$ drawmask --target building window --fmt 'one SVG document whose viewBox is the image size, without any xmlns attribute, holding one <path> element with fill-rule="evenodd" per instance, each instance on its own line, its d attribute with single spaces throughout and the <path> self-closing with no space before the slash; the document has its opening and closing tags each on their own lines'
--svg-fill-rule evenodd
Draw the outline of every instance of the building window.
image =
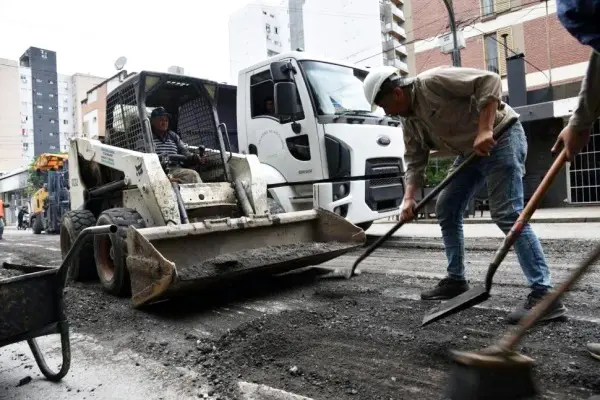
<svg viewBox="0 0 600 400">
<path fill-rule="evenodd" d="M 53 137 L 55 135 L 52 131 L 51 133 L 50 131 L 49 136 Z"/>
<path fill-rule="evenodd" d="M 22 106 L 27 106 L 27 102 L 23 101 L 21 102 Z"/>
<path fill-rule="evenodd" d="M 68 107 L 63 107 L 63 111 L 66 112 L 68 112 Z"/>
<path fill-rule="evenodd" d="M 67 120 L 63 120 L 63 124 L 66 125 L 68 125 L 69 121 Z"/>
<path fill-rule="evenodd" d="M 43 109 L 43 106 L 41 105 L 37 105 L 38 110 L 39 109 Z"/>
<path fill-rule="evenodd" d="M 23 150 L 28 150 L 29 146 L 29 144 L 27 143 L 22 143 Z"/>
<path fill-rule="evenodd" d="M 496 39 L 496 33 L 494 32 L 493 34 L 489 34 L 484 36 L 485 50 L 485 63 L 487 70 L 497 73 L 499 73 L 498 52 L 498 47 Z"/>
<path fill-rule="evenodd" d="M 36 92 L 37 95 L 40 96 L 43 94 L 40 92 Z"/>
<path fill-rule="evenodd" d="M 53 119 L 50 119 L 50 123 L 54 123 L 53 124 L 57 122 Z"/>
<path fill-rule="evenodd" d="M 39 83 L 43 82 L 42 81 L 41 79 L 37 78 L 36 77 L 36 82 Z"/>
<path fill-rule="evenodd" d="M 23 83 L 27 83 L 27 76 L 23 74 L 22 75 L 21 73 L 20 78 Z"/>
<path fill-rule="evenodd" d="M 56 150 L 56 146 L 52 145 L 51 146 L 50 144 L 49 149 L 54 150 Z"/>
<path fill-rule="evenodd" d="M 48 80 L 49 85 L 50 84 L 54 84 L 54 81 L 52 80 Z"/>
<path fill-rule="evenodd" d="M 46 50 L 40 49 L 41 55 L 42 58 L 47 59 L 47 54 Z"/>
<path fill-rule="evenodd" d="M 494 12 L 494 0 L 481 0 L 482 17 L 483 16 L 489 16 L 493 14 Z M 507 1 L 509 0 L 505 0 L 503 1 Z"/>
<path fill-rule="evenodd" d="M 54 98 L 54 94 L 51 93 L 50 92 L 49 97 Z"/>
</svg>

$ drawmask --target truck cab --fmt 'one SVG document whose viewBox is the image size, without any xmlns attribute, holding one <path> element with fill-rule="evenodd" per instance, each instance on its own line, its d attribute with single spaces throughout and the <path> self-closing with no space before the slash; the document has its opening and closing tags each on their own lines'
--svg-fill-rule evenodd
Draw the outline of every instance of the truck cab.
<svg viewBox="0 0 600 400">
<path fill-rule="evenodd" d="M 236 126 L 229 135 L 240 153 L 256 154 L 260 161 L 269 185 L 269 196 L 286 212 L 303 210 L 317 207 L 332 211 L 367 230 L 373 221 L 397 214 L 402 201 L 404 189 L 402 176 L 405 169 L 403 157 L 404 146 L 400 121 L 385 116 L 381 108 L 373 112 L 364 95 L 362 83 L 369 71 L 352 65 L 311 56 L 303 52 L 288 52 L 273 57 L 240 71 L 237 88 L 225 85 L 219 88 L 218 118 L 229 127 Z M 227 103 L 236 98 L 236 112 L 232 113 Z M 235 98 L 231 94 L 231 90 L 238 90 Z"/>
</svg>

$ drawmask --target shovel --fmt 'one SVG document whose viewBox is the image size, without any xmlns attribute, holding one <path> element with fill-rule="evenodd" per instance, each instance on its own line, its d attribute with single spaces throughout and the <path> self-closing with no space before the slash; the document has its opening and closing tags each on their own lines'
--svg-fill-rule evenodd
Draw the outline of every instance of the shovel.
<svg viewBox="0 0 600 400">
<path fill-rule="evenodd" d="M 480 159 L 479 155 L 473 152 L 455 169 L 449 174 L 427 195 L 414 207 L 413 214 L 415 216 L 428 204 L 430 200 L 438 195 L 455 177 L 459 173 L 476 159 Z M 347 278 L 350 278 L 355 275 L 355 271 L 358 265 L 374 251 L 378 248 L 394 234 L 399 229 L 410 220 L 400 221 L 385 234 L 370 246 L 365 251 L 354 263 Z M 502 131 L 497 132 L 494 136 L 495 141 L 498 141 L 502 136 L 517 121 L 515 120 L 512 124 L 508 124 Z"/>
<path fill-rule="evenodd" d="M 497 251 L 493 259 L 488 268 L 485 281 L 485 286 L 478 286 L 471 289 L 431 310 L 429 314 L 424 317 L 421 327 L 481 303 L 489 299 L 494 275 L 500 265 L 528 222 L 557 175 L 567 160 L 566 150 L 564 148 L 548 171 L 516 222 L 506 236 L 501 246 Z"/>
<path fill-rule="evenodd" d="M 573 272 L 568 279 L 558 289 L 547 294 L 538 305 L 525 315 L 514 330 L 510 330 L 500 339 L 496 345 L 478 352 L 464 352 L 452 351 L 455 364 L 451 376 L 449 391 L 450 400 L 487 400 L 524 399 L 533 397 L 538 392 L 533 377 L 533 368 L 534 360 L 514 351 L 515 347 L 529 329 L 539 321 L 556 301 L 563 296 L 600 257 L 600 246 L 599 244 Z"/>
</svg>

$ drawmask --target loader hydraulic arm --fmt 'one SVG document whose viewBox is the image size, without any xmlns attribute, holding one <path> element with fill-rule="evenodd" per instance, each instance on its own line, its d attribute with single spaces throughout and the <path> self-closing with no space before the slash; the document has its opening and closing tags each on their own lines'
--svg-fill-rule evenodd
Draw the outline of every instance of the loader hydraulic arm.
<svg viewBox="0 0 600 400">
<path fill-rule="evenodd" d="M 71 144 L 71 152 L 75 152 L 69 164 L 71 177 L 81 177 L 82 172 L 76 158 L 79 156 L 88 161 L 92 161 L 112 169 L 120 171 L 124 174 L 124 180 L 128 186 L 136 186 L 139 190 L 154 221 L 155 225 L 162 226 L 170 224 L 179 224 L 181 219 L 177 202 L 172 186 L 162 166 L 157 154 L 151 154 L 143 153 L 103 144 L 99 141 L 85 138 L 77 138 Z"/>
</svg>

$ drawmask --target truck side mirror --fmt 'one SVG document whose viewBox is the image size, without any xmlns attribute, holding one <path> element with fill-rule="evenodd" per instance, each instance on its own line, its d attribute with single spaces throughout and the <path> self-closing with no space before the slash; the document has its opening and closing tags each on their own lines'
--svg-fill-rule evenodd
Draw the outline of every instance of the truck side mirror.
<svg viewBox="0 0 600 400">
<path fill-rule="evenodd" d="M 297 102 L 296 87 L 295 82 L 279 82 L 275 84 L 275 95 L 274 99 L 275 105 L 275 114 L 280 117 L 293 117 L 302 112 Z"/>
</svg>

